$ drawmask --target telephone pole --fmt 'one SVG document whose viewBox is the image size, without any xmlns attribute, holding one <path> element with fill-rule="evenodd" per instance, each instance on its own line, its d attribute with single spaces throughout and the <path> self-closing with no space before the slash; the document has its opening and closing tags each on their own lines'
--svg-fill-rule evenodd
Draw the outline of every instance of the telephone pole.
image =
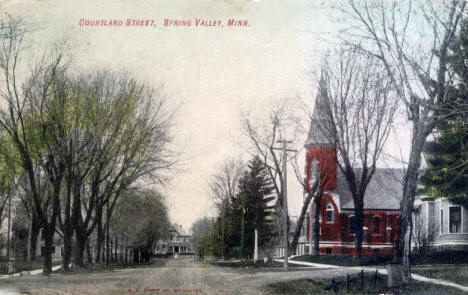
<svg viewBox="0 0 468 295">
<path fill-rule="evenodd" d="M 11 244 L 11 199 L 11 193 L 8 193 L 8 222 L 7 241 L 7 258 L 8 272 L 9 276 L 13 274 L 13 263 L 11 260 L 10 248 Z"/>
<path fill-rule="evenodd" d="M 287 191 L 287 152 L 289 151 L 294 152 L 298 152 L 295 150 L 287 149 L 287 144 L 293 142 L 286 140 L 278 140 L 277 143 L 282 143 L 282 148 L 272 148 L 275 149 L 282 150 L 282 157 L 283 155 L 282 164 L 282 182 L 281 189 L 283 201 L 283 239 L 284 261 L 284 270 L 288 272 L 288 214 Z"/>
</svg>

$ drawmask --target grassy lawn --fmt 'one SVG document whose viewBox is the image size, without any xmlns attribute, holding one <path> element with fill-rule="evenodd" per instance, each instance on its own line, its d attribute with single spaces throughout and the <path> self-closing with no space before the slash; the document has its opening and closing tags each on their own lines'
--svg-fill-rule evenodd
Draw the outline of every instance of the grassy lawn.
<svg viewBox="0 0 468 295">
<path fill-rule="evenodd" d="M 272 284 L 267 287 L 269 292 L 273 294 L 290 294 L 294 295 L 319 294 L 396 294 L 410 294 L 427 295 L 431 294 L 435 295 L 442 294 L 463 294 L 462 291 L 452 288 L 437 285 L 414 281 L 411 285 L 405 287 L 399 290 L 389 290 L 386 285 L 387 284 L 386 277 L 379 275 L 375 281 L 375 286 L 374 283 L 374 275 L 366 275 L 364 282 L 364 286 L 361 288 L 360 280 L 358 276 L 352 276 L 350 280 L 349 289 L 348 291 L 347 288 L 346 278 L 343 278 L 335 280 L 303 280 Z"/>
<path fill-rule="evenodd" d="M 414 266 L 411 268 L 411 272 L 424 276 L 432 278 L 441 279 L 456 283 L 464 286 L 468 286 L 468 265 L 446 265 L 438 264 L 440 265 L 434 264 L 436 265 L 424 265 Z"/>
<path fill-rule="evenodd" d="M 368 266 L 377 265 L 385 265 L 394 258 L 391 256 L 361 256 L 361 265 L 358 260 L 353 258 L 352 256 L 338 255 L 337 256 L 331 255 L 324 255 L 318 256 L 308 255 L 304 255 L 291 259 L 293 260 L 307 262 L 327 264 L 342 266 L 347 266 L 370 265 Z"/>
<path fill-rule="evenodd" d="M 42 269 L 43 264 L 43 260 L 41 259 L 36 259 L 36 260 L 28 262 L 29 261 L 18 260 L 14 261 L 15 273 L 23 271 L 27 271 L 39 269 Z M 2 260 L 1 262 L 0 260 L 0 274 L 8 274 L 8 266 L 7 261 Z M 61 263 L 61 261 L 53 261 L 53 266 L 62 264 Z"/>
<path fill-rule="evenodd" d="M 69 273 L 84 273 L 93 272 L 112 271 L 120 269 L 131 268 L 141 268 L 150 267 L 161 266 L 165 265 L 165 259 L 155 259 L 150 262 L 144 263 L 135 263 L 131 262 L 125 263 L 113 263 L 108 266 L 104 265 L 97 264 L 89 265 L 85 268 L 71 267 Z M 42 269 L 43 263 L 43 259 L 37 259 L 30 262 L 19 260 L 14 262 L 15 269 L 15 273 L 39 269 Z M 0 261 L 0 274 L 8 274 L 8 265 L 6 261 Z M 53 261 L 52 266 L 61 265 L 61 261 Z M 62 268 L 54 272 L 63 273 Z"/>
<path fill-rule="evenodd" d="M 468 262 L 468 251 L 445 251 L 447 252 L 442 252 L 428 253 L 424 255 L 414 254 L 410 256 L 410 260 L 412 265 L 421 265 L 444 264 L 462 264 Z"/>
</svg>

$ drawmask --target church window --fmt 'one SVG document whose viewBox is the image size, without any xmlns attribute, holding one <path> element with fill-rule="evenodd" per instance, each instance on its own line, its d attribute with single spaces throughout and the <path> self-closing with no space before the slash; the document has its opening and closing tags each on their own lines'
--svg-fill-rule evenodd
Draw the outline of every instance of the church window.
<svg viewBox="0 0 468 295">
<path fill-rule="evenodd" d="M 333 204 L 332 206 L 329 202 L 326 208 L 326 222 L 329 223 L 334 223 L 334 211 Z"/>
<path fill-rule="evenodd" d="M 449 232 L 452 233 L 461 233 L 461 207 L 459 206 L 454 206 L 449 208 Z"/>
</svg>

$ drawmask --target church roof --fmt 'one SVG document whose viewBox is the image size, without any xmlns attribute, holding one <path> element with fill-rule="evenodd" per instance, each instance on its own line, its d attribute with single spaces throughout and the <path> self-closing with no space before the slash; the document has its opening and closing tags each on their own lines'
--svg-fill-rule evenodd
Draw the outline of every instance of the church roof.
<svg viewBox="0 0 468 295">
<path fill-rule="evenodd" d="M 334 130 L 331 112 L 328 99 L 326 95 L 323 91 L 319 91 L 318 95 L 317 95 L 313 112 L 311 118 L 311 122 L 307 140 L 305 145 L 307 148 L 314 147 L 335 147 L 334 140 L 335 136 L 333 130 Z"/>
<path fill-rule="evenodd" d="M 399 210 L 403 187 L 404 170 L 387 168 L 388 169 L 377 168 L 370 182 L 367 187 L 364 199 L 364 209 L 369 210 Z M 338 168 L 337 187 L 335 192 L 339 195 L 341 208 L 343 210 L 350 210 L 354 209 L 354 205 L 352 196 L 345 178 L 342 172 Z M 360 169 L 355 169 L 358 175 L 360 175 Z"/>
</svg>

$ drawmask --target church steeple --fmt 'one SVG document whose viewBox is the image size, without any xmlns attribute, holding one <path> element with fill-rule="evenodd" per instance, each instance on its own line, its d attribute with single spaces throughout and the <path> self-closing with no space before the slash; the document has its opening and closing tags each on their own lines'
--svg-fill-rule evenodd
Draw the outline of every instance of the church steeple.
<svg viewBox="0 0 468 295">
<path fill-rule="evenodd" d="M 310 129 L 309 130 L 308 137 L 305 144 L 306 148 L 315 147 L 326 147 L 335 148 L 335 137 L 333 120 L 329 102 L 325 88 L 323 79 L 321 79 L 319 83 L 319 89 L 311 119 Z"/>
<path fill-rule="evenodd" d="M 305 144 L 307 151 L 306 162 L 307 180 L 311 179 L 311 172 L 312 162 L 315 158 L 320 169 L 321 186 L 324 191 L 332 191 L 336 188 L 337 166 L 337 155 L 335 143 L 335 132 L 329 100 L 324 85 L 324 81 L 322 78 L 319 83 L 319 90 L 312 115 L 308 137 Z M 310 191 L 309 180 L 307 186 L 307 191 Z"/>
</svg>

